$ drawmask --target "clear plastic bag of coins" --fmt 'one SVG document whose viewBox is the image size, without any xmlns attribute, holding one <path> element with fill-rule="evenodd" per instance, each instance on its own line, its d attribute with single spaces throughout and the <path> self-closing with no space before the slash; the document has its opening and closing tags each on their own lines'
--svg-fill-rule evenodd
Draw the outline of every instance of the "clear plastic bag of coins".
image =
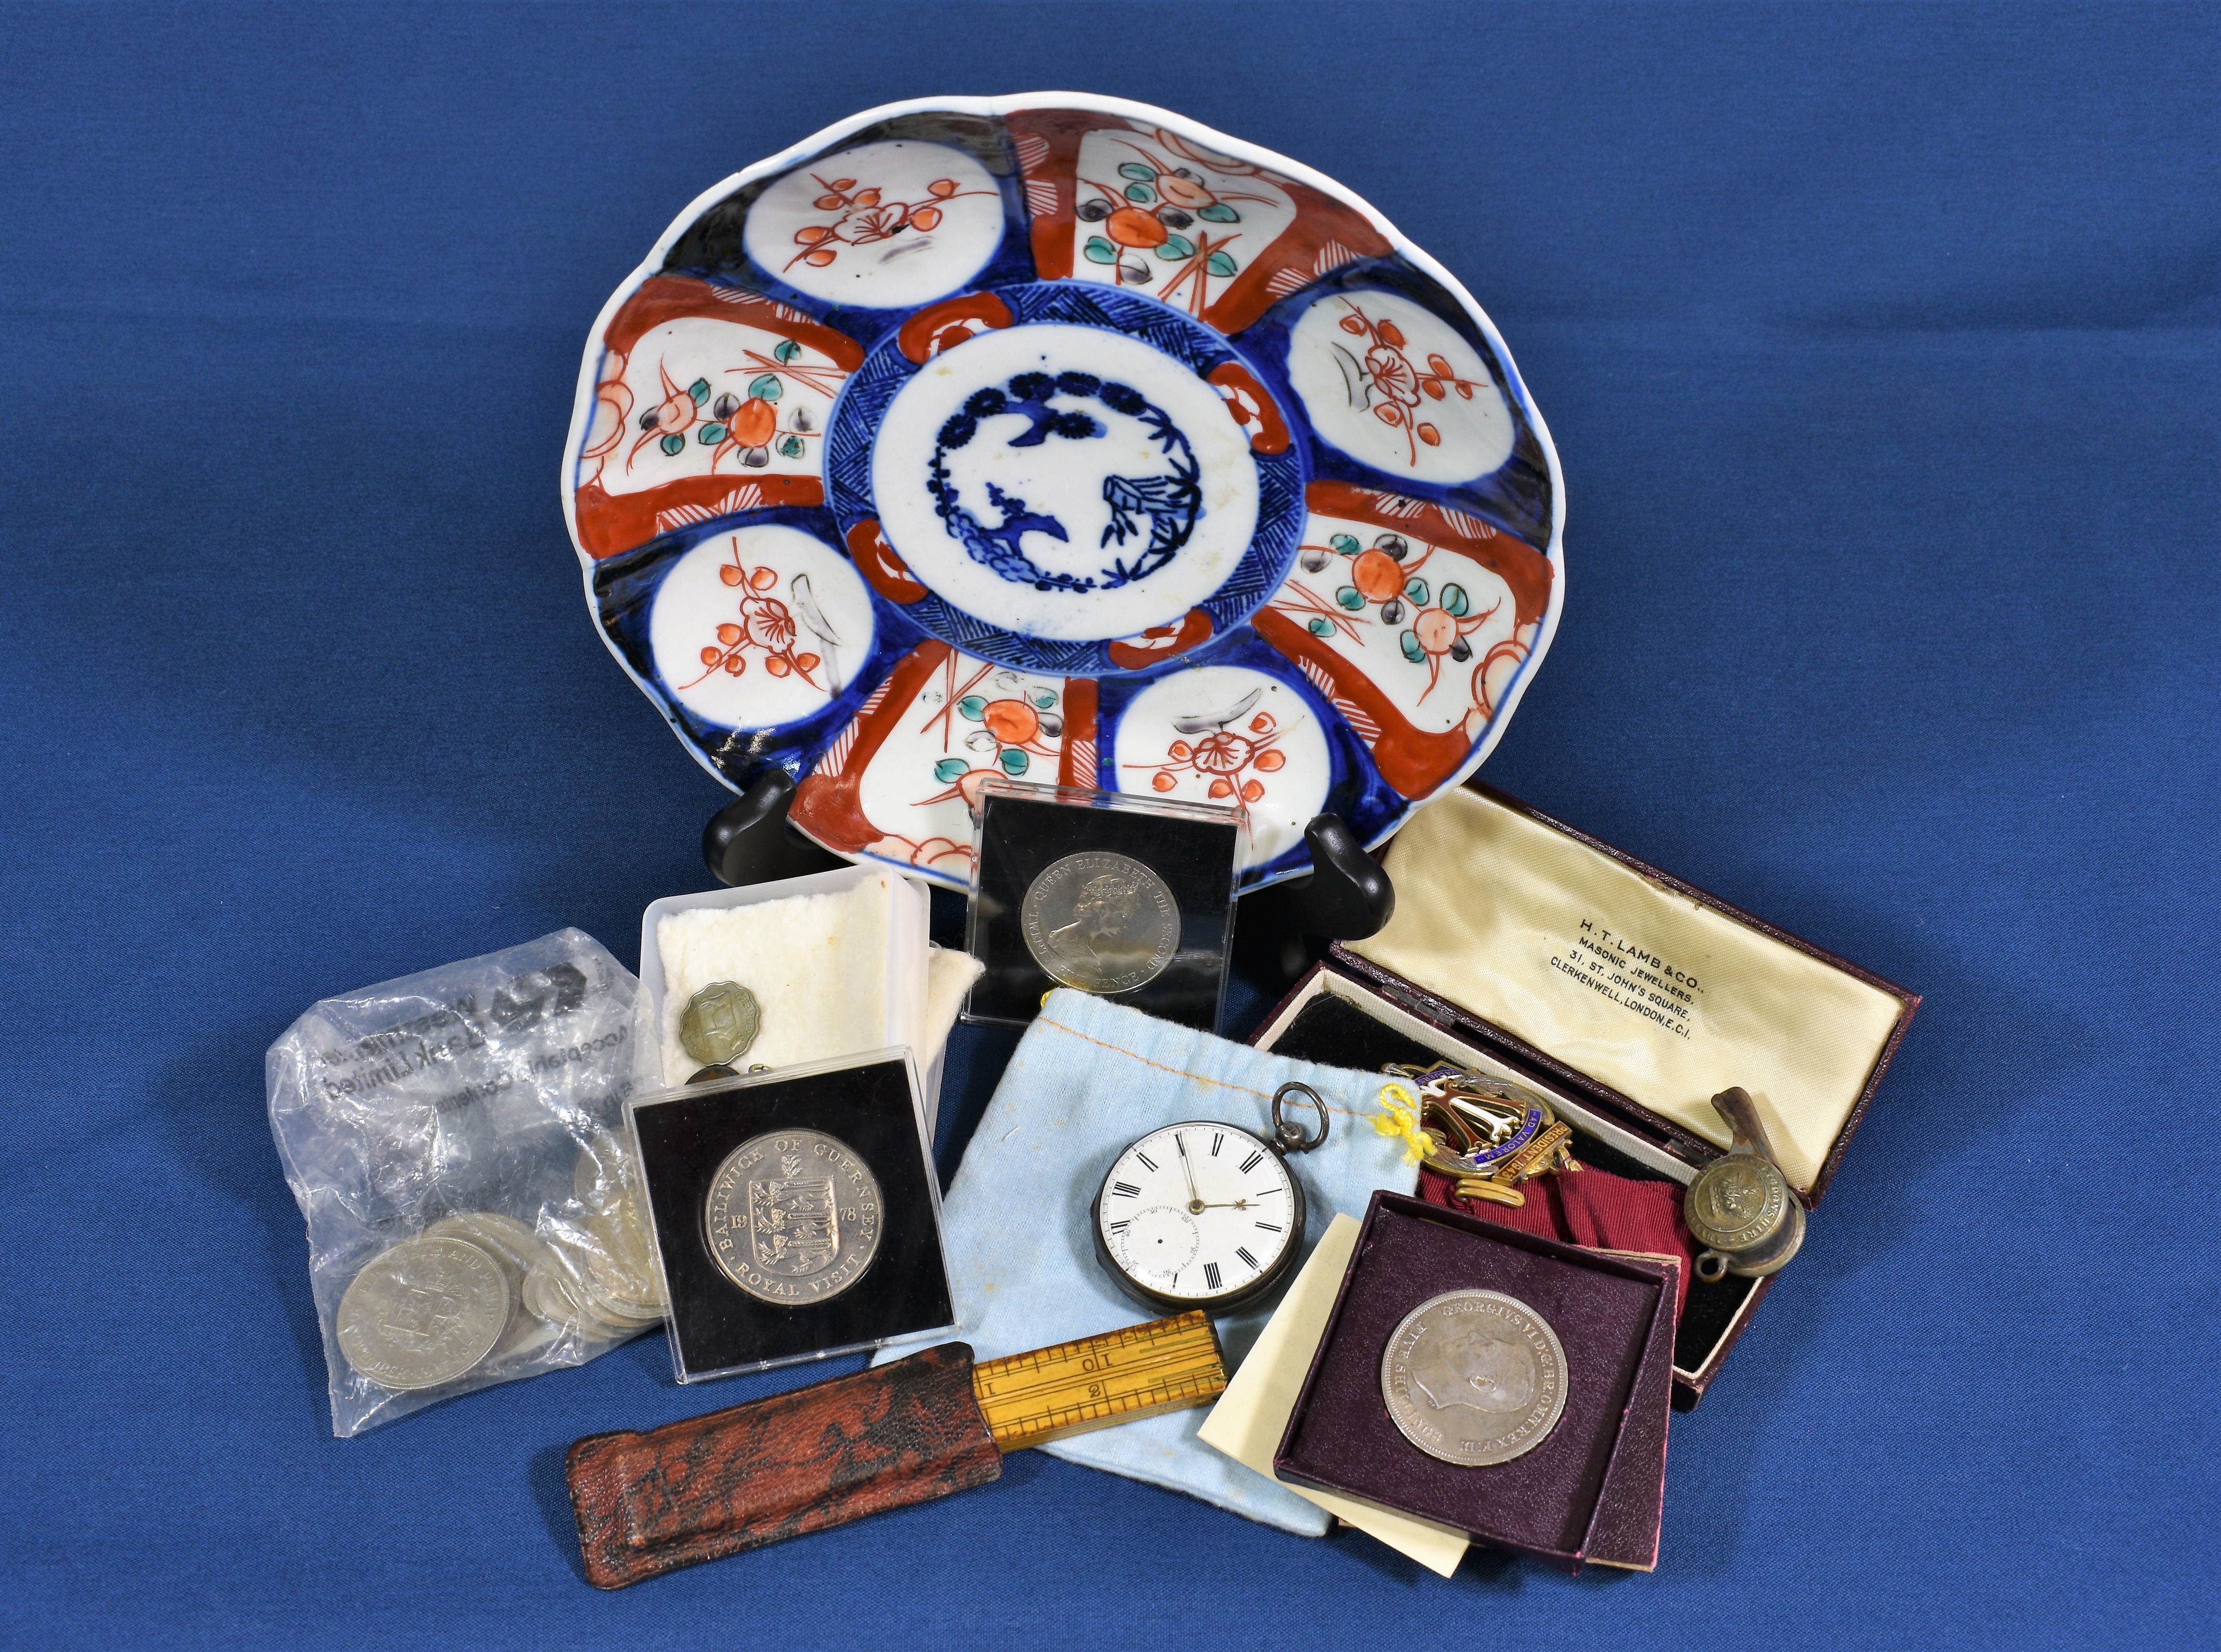
<svg viewBox="0 0 2221 1652">
<path fill-rule="evenodd" d="M 632 1084 L 637 982 L 598 942 L 572 929 L 516 947 L 318 1003 L 270 1048 L 266 1069 L 270 1119 L 283 1168 L 308 1225 L 310 1286 L 324 1341 L 334 1432 L 347 1437 L 455 1394 L 584 1362 L 660 1322 L 665 1310 L 622 1111 Z"/>
<path fill-rule="evenodd" d="M 915 1067 L 909 1050 L 900 1047 L 757 1073 L 698 1075 L 698 1083 L 635 1097 L 626 1108 L 643 1198 L 637 1228 L 621 1207 L 597 1217 L 578 1284 L 606 1311 L 646 1311 L 623 1286 L 645 1252 L 669 1305 L 666 1322 L 676 1377 L 685 1383 L 929 1336 L 952 1329 L 955 1313 L 942 1240 L 939 1182 L 931 1161 Z"/>
</svg>

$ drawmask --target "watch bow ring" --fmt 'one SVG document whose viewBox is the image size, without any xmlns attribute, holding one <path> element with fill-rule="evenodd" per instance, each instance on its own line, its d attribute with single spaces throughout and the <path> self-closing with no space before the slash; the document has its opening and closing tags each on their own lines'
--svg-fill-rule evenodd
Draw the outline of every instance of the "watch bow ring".
<svg viewBox="0 0 2221 1652">
<path fill-rule="evenodd" d="M 1291 1081 L 1281 1086 L 1274 1093 L 1271 1105 L 1271 1114 L 1276 1142 L 1285 1153 L 1299 1153 L 1311 1151 L 1324 1143 L 1329 1132 L 1329 1109 L 1314 1088 L 1299 1081 Z M 1307 1105 L 1316 1112 L 1318 1123 L 1316 1136 L 1309 1136 L 1300 1125 L 1283 1117 L 1283 1106 L 1292 1096 L 1301 1104 Z"/>
</svg>

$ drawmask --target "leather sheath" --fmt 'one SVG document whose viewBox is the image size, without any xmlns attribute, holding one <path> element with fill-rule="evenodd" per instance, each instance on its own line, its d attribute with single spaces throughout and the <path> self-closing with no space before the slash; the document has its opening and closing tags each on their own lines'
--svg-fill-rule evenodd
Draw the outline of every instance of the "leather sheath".
<svg viewBox="0 0 2221 1652">
<path fill-rule="evenodd" d="M 566 1455 L 566 1475 L 589 1582 L 615 1590 L 661 1574 L 988 1483 L 1002 1474 L 1002 1456 L 973 1394 L 972 1349 L 949 1342 L 885 1366 L 649 1430 L 604 1433 L 579 1440 Z"/>
</svg>

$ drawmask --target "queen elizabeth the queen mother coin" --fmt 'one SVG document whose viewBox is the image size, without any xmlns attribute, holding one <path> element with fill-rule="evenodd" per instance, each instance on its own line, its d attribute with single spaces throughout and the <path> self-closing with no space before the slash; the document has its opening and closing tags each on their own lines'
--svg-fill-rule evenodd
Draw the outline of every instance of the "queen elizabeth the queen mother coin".
<svg viewBox="0 0 2221 1652">
<path fill-rule="evenodd" d="M 1555 1427 L 1566 1403 L 1567 1372 L 1564 1351 L 1554 1330 L 1533 1308 L 1502 1292 L 1469 1289 L 1438 1294 L 1405 1317 L 1390 1339 L 1382 1363 L 1381 1386 L 1388 1413 L 1404 1436 L 1429 1455 L 1461 1467 L 1480 1467 L 1508 1461 L 1538 1446 Z"/>
<path fill-rule="evenodd" d="M 1152 869 L 1129 857 L 1105 850 L 1070 854 L 1051 864 L 1034 879 L 1022 903 L 1021 921 L 1027 948 L 1045 973 L 1063 986 L 1098 994 L 1117 994 L 1142 986 L 1161 973 L 1179 947 L 1180 915 L 1168 887 Z"/>
</svg>

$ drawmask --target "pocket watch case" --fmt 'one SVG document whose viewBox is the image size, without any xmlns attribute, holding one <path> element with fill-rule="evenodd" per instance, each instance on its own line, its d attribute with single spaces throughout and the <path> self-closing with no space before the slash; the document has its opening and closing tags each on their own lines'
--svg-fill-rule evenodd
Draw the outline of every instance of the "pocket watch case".
<svg viewBox="0 0 2221 1652">
<path fill-rule="evenodd" d="M 1670 1401 L 1675 1263 L 1592 1251 L 1525 1234 L 1399 1194 L 1374 1194 L 1337 1297 L 1274 1458 L 1274 1474 L 1286 1480 L 1463 1531 L 1473 1541 L 1537 1558 L 1571 1572 L 1592 1562 L 1648 1571 L 1656 1565 Z M 1420 1448 L 1398 1428 L 1382 1397 L 1383 1355 L 1407 1315 L 1442 1293 L 1466 1289 L 1505 1293 L 1547 1323 L 1562 1350 L 1564 1407 L 1540 1440 L 1509 1460 L 1473 1467 L 1447 1461 Z"/>
<path fill-rule="evenodd" d="M 985 967 L 966 1004 L 967 1022 L 1023 1025 L 1033 1019 L 1047 994 L 1060 986 L 1073 987 L 1200 1031 L 1215 1033 L 1225 992 L 1240 868 L 1250 838 L 1242 809 L 1066 787 L 991 781 L 980 786 L 977 807 L 967 948 Z"/>
<path fill-rule="evenodd" d="M 626 1110 L 646 1187 L 658 1270 L 670 1307 L 667 1323 L 676 1379 L 684 1384 L 903 1342 L 953 1330 L 955 1315 L 942 1242 L 939 1187 L 925 1136 L 915 1067 L 908 1048 L 891 1048 L 647 1093 Z"/>
<path fill-rule="evenodd" d="M 1732 1133 L 1710 1098 L 1734 1086 L 1750 1092 L 1792 1192 L 1807 1211 L 1817 1206 L 1901 1042 L 1920 997 L 1487 786 L 1469 782 L 1420 813 L 1389 847 L 1386 863 L 1400 896 L 1392 921 L 1373 938 L 1336 945 L 1263 1019 L 1248 1041 L 1276 1054 L 1357 1067 L 1448 1059 L 1537 1088 L 1573 1130 L 1575 1158 L 1621 1176 L 1688 1184 L 1731 1145 Z M 1692 1406 L 1713 1380 L 1765 1295 L 1793 1266 L 1762 1278 L 1691 1279 L 1674 1348 L 1675 1404 Z"/>
</svg>

